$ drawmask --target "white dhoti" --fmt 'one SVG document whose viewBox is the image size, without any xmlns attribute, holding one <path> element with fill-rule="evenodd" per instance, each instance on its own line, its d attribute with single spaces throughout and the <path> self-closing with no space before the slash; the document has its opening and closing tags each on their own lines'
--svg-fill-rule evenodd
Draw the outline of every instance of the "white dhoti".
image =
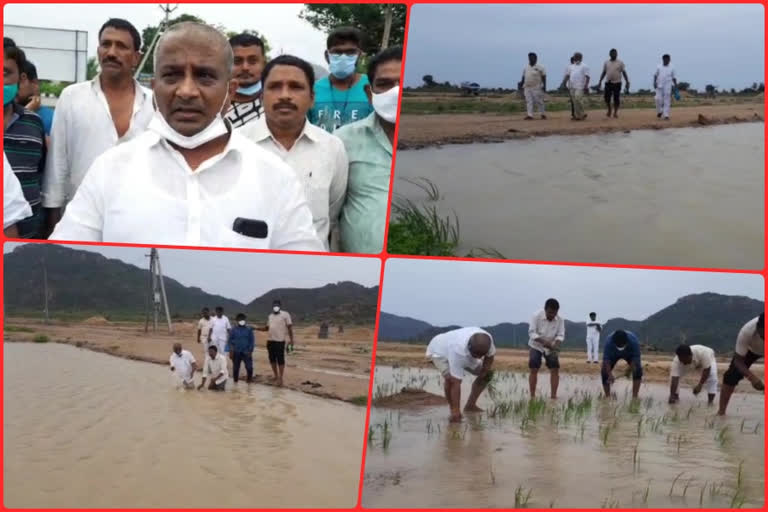
<svg viewBox="0 0 768 512">
<path fill-rule="evenodd" d="M 669 118 L 670 114 L 672 93 L 672 83 L 667 85 L 663 85 L 656 88 L 656 93 L 655 98 L 657 114 L 661 114 L 665 118 Z"/>
<path fill-rule="evenodd" d="M 708 394 L 717 394 L 718 388 L 718 384 L 717 367 L 716 363 L 713 363 L 710 368 L 710 373 L 707 380 L 703 386 L 706 390 Z"/>
<path fill-rule="evenodd" d="M 586 337 L 587 351 L 587 362 L 598 362 L 598 350 L 600 335 L 599 337 L 599 333 L 597 336 L 593 335 L 589 335 Z"/>
<path fill-rule="evenodd" d="M 524 95 L 526 100 L 527 114 L 529 117 L 533 117 L 534 113 L 534 108 L 538 110 L 540 114 L 545 115 L 544 91 L 539 88 L 524 88 Z"/>
<path fill-rule="evenodd" d="M 217 348 L 217 352 L 220 354 L 224 354 L 227 343 L 227 339 L 223 338 L 213 338 L 210 345 L 215 345 Z"/>
</svg>

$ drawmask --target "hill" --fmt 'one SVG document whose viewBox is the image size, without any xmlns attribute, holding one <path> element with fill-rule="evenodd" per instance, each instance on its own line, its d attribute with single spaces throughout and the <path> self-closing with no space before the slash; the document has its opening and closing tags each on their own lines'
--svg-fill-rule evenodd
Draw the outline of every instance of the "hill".
<svg viewBox="0 0 768 512">
<path fill-rule="evenodd" d="M 52 244 L 25 244 L 4 255 L 4 293 L 6 314 L 15 315 L 40 314 L 43 308 L 43 279 L 41 262 L 44 255 L 47 263 L 49 307 L 52 316 L 83 318 L 88 316 L 99 315 L 114 319 L 130 319 L 143 317 L 149 276 L 148 270 L 93 252 L 77 250 Z M 213 307 L 221 305 L 231 315 L 244 310 L 254 321 L 269 314 L 273 297 L 282 298 L 285 307 L 298 322 L 314 322 L 323 320 L 348 324 L 374 323 L 379 287 L 367 288 L 353 282 L 344 282 L 311 289 L 284 289 L 272 290 L 247 305 L 233 299 L 210 293 L 196 287 L 188 287 L 165 275 L 164 282 L 172 318 L 196 318 L 203 306 Z"/>
<path fill-rule="evenodd" d="M 707 345 L 720 353 L 732 352 L 736 336 L 743 324 L 764 310 L 764 302 L 741 296 L 730 296 L 713 293 L 703 293 L 682 297 L 673 304 L 640 321 L 616 318 L 605 321 L 601 341 L 618 328 L 630 330 L 636 333 L 648 350 L 672 351 L 682 341 Z M 422 321 L 381 312 L 378 340 L 383 341 L 425 344 L 436 335 L 460 326 L 434 326 Z M 528 323 L 503 323 L 482 327 L 493 335 L 497 346 L 508 348 L 523 348 L 527 346 L 528 336 Z M 563 350 L 584 350 L 585 322 L 574 322 L 566 320 L 566 338 Z"/>
</svg>

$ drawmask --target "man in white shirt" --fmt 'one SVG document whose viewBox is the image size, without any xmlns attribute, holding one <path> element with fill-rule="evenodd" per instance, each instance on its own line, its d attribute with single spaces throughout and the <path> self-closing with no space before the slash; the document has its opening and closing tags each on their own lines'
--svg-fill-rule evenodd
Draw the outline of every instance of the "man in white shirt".
<svg viewBox="0 0 768 512">
<path fill-rule="evenodd" d="M 265 326 L 256 328 L 256 330 L 268 332 L 267 350 L 270 364 L 273 371 L 273 375 L 272 380 L 276 381 L 278 386 L 282 386 L 285 364 L 286 340 L 290 340 L 288 347 L 289 352 L 293 352 L 294 340 L 294 334 L 292 328 L 292 320 L 290 314 L 282 309 L 280 300 L 273 300 L 272 312 L 269 315 Z"/>
<path fill-rule="evenodd" d="M 597 321 L 595 312 L 591 312 L 587 321 L 586 326 L 587 363 L 599 363 L 599 357 L 598 352 L 600 336 L 602 328 L 601 323 Z"/>
<path fill-rule="evenodd" d="M 531 398 L 535 397 L 538 372 L 541 367 L 543 357 L 550 372 L 551 392 L 551 398 L 556 400 L 559 383 L 559 362 L 558 351 L 564 339 L 565 333 L 564 321 L 558 314 L 560 304 L 555 298 L 549 298 L 545 303 L 544 309 L 534 314 L 529 324 L 529 387 Z"/>
<path fill-rule="evenodd" d="M 196 342 L 203 345 L 206 349 L 211 343 L 212 339 L 213 321 L 210 316 L 210 309 L 206 307 L 202 309 L 201 316 L 198 322 L 197 329 Z"/>
<path fill-rule="evenodd" d="M 314 103 L 314 70 L 308 62 L 290 55 L 282 55 L 273 59 L 267 64 L 262 73 L 264 114 L 261 118 L 245 125 L 239 132 L 263 148 L 279 157 L 291 167 L 302 184 L 312 213 L 314 226 L 327 251 L 330 247 L 330 234 L 337 232 L 340 212 L 346 196 L 348 165 L 346 151 L 341 139 L 310 123 L 307 118 L 307 113 Z M 334 249 L 338 251 L 338 244 L 334 243 Z"/>
<path fill-rule="evenodd" d="M 197 364 L 195 359 L 191 352 L 182 349 L 182 345 L 176 342 L 173 346 L 173 351 L 170 357 L 169 363 L 171 372 L 175 372 L 181 381 L 185 389 L 194 389 L 194 374 L 197 368 Z"/>
<path fill-rule="evenodd" d="M 16 224 L 20 221 L 24 219 L 32 216 L 32 210 L 25 198 L 19 181 L 12 169 L 4 151 L 3 173 L 4 171 L 4 196 L 3 227 L 5 236 L 9 238 L 17 238 L 19 234 Z"/>
<path fill-rule="evenodd" d="M 673 359 L 670 369 L 670 393 L 669 404 L 679 402 L 678 388 L 680 379 L 688 369 L 701 370 L 701 375 L 698 383 L 693 388 L 694 395 L 698 395 L 706 385 L 708 396 L 708 405 L 712 406 L 717 390 L 717 367 L 714 349 L 702 345 L 694 345 L 680 344 L 676 350 L 676 355 Z"/>
<path fill-rule="evenodd" d="M 662 64 L 658 65 L 653 80 L 655 92 L 655 97 L 657 117 L 665 120 L 669 120 L 671 106 L 672 86 L 677 87 L 677 81 L 674 67 L 670 64 L 671 59 L 670 55 L 666 54 L 662 58 Z"/>
<path fill-rule="evenodd" d="M 492 337 L 488 332 L 476 327 L 468 327 L 450 331 L 436 336 L 430 341 L 426 351 L 426 356 L 434 365 L 444 378 L 444 388 L 445 396 L 449 404 L 451 415 L 450 422 L 460 422 L 462 418 L 460 403 L 461 384 L 466 372 L 476 376 L 468 399 L 464 409 L 467 412 L 479 412 L 483 411 L 477 405 L 477 400 L 490 381 L 492 376 L 491 368 L 495 357 L 495 348 Z"/>
<path fill-rule="evenodd" d="M 324 248 L 312 226 L 312 216 L 300 184 L 288 165 L 233 131 L 221 116 L 224 105 L 238 83 L 231 77 L 233 56 L 229 43 L 219 31 L 206 25 L 185 22 L 173 25 L 160 37 L 155 50 L 155 74 L 153 90 L 158 109 L 145 132 L 135 139 L 112 148 L 96 159 L 52 236 L 55 240 L 88 241 L 315 251 L 323 252 Z"/>
<path fill-rule="evenodd" d="M 229 335 L 232 328 L 231 324 L 228 318 L 224 313 L 223 308 L 219 306 L 215 308 L 215 316 L 211 320 L 211 334 L 209 338 L 209 343 L 217 347 L 219 354 L 225 354 L 227 343 L 229 339 Z"/>
<path fill-rule="evenodd" d="M 754 388 L 759 391 L 764 391 L 764 384 L 762 380 L 749 370 L 751 365 L 764 357 L 764 313 L 761 314 L 748 322 L 742 327 L 737 337 L 734 355 L 728 369 L 724 374 L 720 398 L 718 415 L 725 415 L 729 401 L 737 385 L 743 378 L 747 378 Z"/>
<path fill-rule="evenodd" d="M 215 391 L 224 391 L 229 376 L 226 357 L 220 353 L 215 345 L 211 345 L 208 349 L 208 353 L 205 359 L 203 369 L 202 381 L 197 390 L 203 389 L 208 378 L 211 379 L 208 389 Z"/>
<path fill-rule="evenodd" d="M 140 61 L 141 38 L 136 28 L 130 22 L 120 19 L 110 19 L 100 28 L 97 54 L 101 69 L 100 73 L 92 80 L 69 86 L 63 90 L 57 102 L 51 132 L 51 145 L 48 150 L 43 188 L 43 207 L 52 209 L 50 217 L 51 229 L 61 218 L 62 210 L 73 197 L 95 159 L 110 148 L 133 139 L 145 130 L 154 114 L 151 91 L 143 87 L 133 78 L 133 74 Z"/>
<path fill-rule="evenodd" d="M 533 120 L 534 109 L 538 109 L 542 119 L 546 119 L 545 110 L 544 96 L 546 89 L 546 73 L 545 68 L 537 63 L 537 55 L 532 52 L 528 54 L 529 64 L 523 71 L 522 80 L 522 85 L 526 101 L 527 113 L 525 120 Z"/>
<path fill-rule="evenodd" d="M 573 57 L 575 62 L 567 68 L 566 76 L 564 77 L 563 84 L 568 84 L 574 107 L 573 119 L 578 121 L 586 119 L 587 115 L 584 108 L 583 99 L 585 94 L 588 94 L 590 77 L 590 72 L 588 67 L 582 63 L 583 54 L 576 52 Z"/>
</svg>

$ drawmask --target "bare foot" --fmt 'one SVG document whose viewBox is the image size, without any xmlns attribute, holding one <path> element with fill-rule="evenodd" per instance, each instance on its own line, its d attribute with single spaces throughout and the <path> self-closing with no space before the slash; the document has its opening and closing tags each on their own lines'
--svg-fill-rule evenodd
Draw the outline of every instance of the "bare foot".
<svg viewBox="0 0 768 512">
<path fill-rule="evenodd" d="M 282 378 L 278 378 L 280 379 L 277 379 L 277 386 L 281 387 L 283 386 L 283 382 Z"/>
<path fill-rule="evenodd" d="M 451 415 L 449 421 L 451 423 L 461 423 L 462 419 L 461 413 L 457 415 Z"/>
<path fill-rule="evenodd" d="M 482 409 L 476 405 L 466 405 L 464 409 L 465 412 L 471 412 L 475 413 L 479 412 L 483 412 L 483 409 Z"/>
</svg>

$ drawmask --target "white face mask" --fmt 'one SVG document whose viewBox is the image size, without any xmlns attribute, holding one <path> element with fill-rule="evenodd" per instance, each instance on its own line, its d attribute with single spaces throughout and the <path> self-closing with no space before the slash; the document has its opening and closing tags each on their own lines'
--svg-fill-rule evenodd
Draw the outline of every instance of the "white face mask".
<svg viewBox="0 0 768 512">
<path fill-rule="evenodd" d="M 620 347 L 616 346 L 616 347 L 619 351 L 623 351 L 626 347 L 628 345 L 624 345 L 626 346 Z"/>
<path fill-rule="evenodd" d="M 274 313 L 278 313 L 280 311 L 280 307 L 278 306 L 273 306 L 273 311 Z"/>
<path fill-rule="evenodd" d="M 153 131 L 169 142 L 177 146 L 187 149 L 193 149 L 198 147 L 227 133 L 228 130 L 221 113 L 228 99 L 228 94 L 219 109 L 219 112 L 208 126 L 196 134 L 191 136 L 185 136 L 179 133 L 169 125 L 158 109 L 153 95 L 153 103 L 155 107 L 155 113 L 153 118 L 147 128 Z"/>
<path fill-rule="evenodd" d="M 381 118 L 390 123 L 395 123 L 397 116 L 398 98 L 399 100 L 400 86 L 394 87 L 385 92 L 378 94 L 372 92 L 372 104 L 375 111 Z"/>
<path fill-rule="evenodd" d="M 245 320 L 242 320 L 238 321 L 238 323 L 240 326 L 245 326 L 246 322 Z"/>
</svg>

